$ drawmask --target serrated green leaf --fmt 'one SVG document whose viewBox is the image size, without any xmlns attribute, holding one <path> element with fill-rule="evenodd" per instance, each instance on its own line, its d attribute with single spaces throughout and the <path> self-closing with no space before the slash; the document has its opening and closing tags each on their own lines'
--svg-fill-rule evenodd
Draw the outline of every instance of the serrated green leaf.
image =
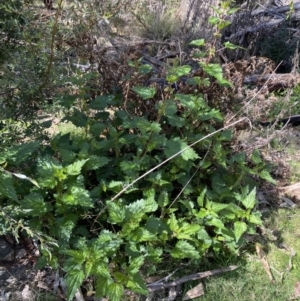
<svg viewBox="0 0 300 301">
<path fill-rule="evenodd" d="M 276 179 L 275 181 L 267 170 L 264 170 L 260 172 L 259 176 L 263 179 L 273 184 L 277 184 Z"/>
<path fill-rule="evenodd" d="M 102 156 L 98 156 L 93 155 L 89 156 L 89 160 L 86 164 L 85 166 L 87 170 L 95 170 L 108 164 L 111 160 L 106 157 Z"/>
<path fill-rule="evenodd" d="M 84 269 L 85 274 L 85 278 L 89 277 L 89 275 L 90 275 L 95 263 L 90 257 L 89 260 L 85 262 Z"/>
<path fill-rule="evenodd" d="M 82 168 L 89 159 L 84 159 L 86 160 L 79 160 L 65 167 L 64 168 L 65 172 L 69 175 L 77 175 L 81 173 L 81 170 Z"/>
<path fill-rule="evenodd" d="M 76 153 L 72 151 L 65 148 L 58 148 L 58 151 L 60 155 L 63 162 L 65 163 L 69 163 L 74 162 L 74 161 L 76 157 Z"/>
<path fill-rule="evenodd" d="M 179 228 L 178 222 L 175 215 L 172 213 L 170 216 L 169 221 L 168 219 L 167 223 L 169 226 L 171 231 L 176 232 L 177 232 L 177 231 Z"/>
<path fill-rule="evenodd" d="M 193 239 L 191 236 L 200 230 L 201 226 L 197 224 L 193 224 L 183 223 L 176 232 L 177 232 L 175 236 L 179 239 Z"/>
<path fill-rule="evenodd" d="M 11 154 L 8 158 L 8 162 L 13 165 L 19 165 L 20 163 L 25 161 L 29 157 L 40 147 L 41 143 L 40 141 L 33 141 L 35 142 L 24 143 L 20 145 L 14 146 L 9 149 L 9 151 Z"/>
<path fill-rule="evenodd" d="M 118 204 L 114 202 L 107 202 L 107 206 L 109 215 L 109 219 L 108 221 L 113 224 L 121 224 L 125 218 L 125 208 L 122 207 Z"/>
<path fill-rule="evenodd" d="M 241 199 L 242 204 L 244 205 L 246 209 L 253 209 L 256 204 L 257 204 L 256 193 L 256 188 L 254 188 L 249 194 Z"/>
<path fill-rule="evenodd" d="M 168 227 L 163 220 L 157 218 L 152 216 L 150 216 L 147 220 L 145 227 L 148 230 L 152 233 L 155 234 L 161 234 L 163 230 L 167 230 L 169 229 Z"/>
<path fill-rule="evenodd" d="M 206 244 L 211 245 L 212 241 L 212 239 L 206 231 L 205 229 L 200 229 L 202 230 L 198 231 L 197 236 L 198 239 L 204 241 Z"/>
<path fill-rule="evenodd" d="M 131 232 L 130 236 L 129 236 L 132 241 L 137 242 L 141 242 L 152 241 L 157 240 L 157 236 L 154 234 L 148 231 L 147 229 L 143 228 L 137 228 Z"/>
<path fill-rule="evenodd" d="M 189 45 L 196 46 L 203 46 L 205 44 L 205 40 L 203 39 L 196 39 L 198 40 L 194 40 L 189 43 Z"/>
<path fill-rule="evenodd" d="M 56 234 L 59 238 L 59 243 L 61 248 L 65 247 L 63 246 L 68 246 L 68 244 L 74 229 L 77 223 L 78 218 L 75 214 L 69 213 L 62 218 L 58 218 L 56 219 L 56 223 L 60 226 Z"/>
<path fill-rule="evenodd" d="M 69 255 L 69 259 L 72 259 L 67 261 L 65 267 L 64 265 L 64 270 L 68 272 L 74 269 L 74 262 L 75 264 L 76 265 L 81 266 L 84 262 L 89 253 L 87 249 L 74 250 L 68 249 L 59 250 L 61 251 L 59 252 L 63 254 Z"/>
<path fill-rule="evenodd" d="M 169 99 L 165 101 L 163 105 L 164 111 L 163 111 L 165 116 L 169 117 L 173 117 L 176 114 L 177 110 L 177 106 L 175 102 L 173 100 Z"/>
<path fill-rule="evenodd" d="M 130 263 L 129 265 L 128 272 L 132 275 L 137 274 L 139 271 L 142 265 L 144 264 L 145 258 L 144 256 L 138 256 L 140 257 L 136 257 L 132 259 L 130 259 Z"/>
<path fill-rule="evenodd" d="M 139 74 L 145 75 L 146 74 L 150 73 L 152 71 L 153 67 L 151 65 L 147 64 L 142 64 L 144 65 L 139 66 L 138 70 Z"/>
<path fill-rule="evenodd" d="M 220 85 L 227 86 L 232 86 L 232 84 L 223 77 L 223 71 L 220 65 L 218 64 L 207 64 L 203 62 L 200 62 L 200 64 L 205 72 L 211 76 L 217 79 L 217 80 Z"/>
<path fill-rule="evenodd" d="M 101 121 L 102 122 L 93 123 L 90 127 L 90 132 L 94 137 L 98 137 L 102 134 L 103 134 L 104 131 L 106 127 L 105 123 Z"/>
<path fill-rule="evenodd" d="M 184 66 L 173 67 L 169 72 L 167 75 L 168 78 L 168 74 L 172 75 L 172 74 L 177 76 L 179 77 L 189 74 L 189 73 L 191 70 L 191 66 L 187 65 L 182 65 Z"/>
<path fill-rule="evenodd" d="M 136 224 L 137 225 L 140 220 L 141 220 L 145 213 L 150 212 L 155 212 L 158 206 L 156 202 L 152 199 L 142 199 L 128 205 L 125 207 L 126 213 L 126 220 Z"/>
<path fill-rule="evenodd" d="M 106 187 L 106 189 L 115 192 L 113 193 L 117 193 L 119 192 L 123 189 L 124 185 L 124 183 L 120 181 L 111 181 Z"/>
<path fill-rule="evenodd" d="M 107 264 L 106 264 L 102 262 L 97 262 L 97 263 L 94 267 L 93 269 L 95 272 L 98 278 L 100 276 L 105 278 L 107 279 L 111 279 L 110 272 Z"/>
<path fill-rule="evenodd" d="M 169 196 L 168 192 L 164 190 L 165 191 L 163 191 L 159 194 L 157 202 L 159 207 L 163 208 L 167 206 L 169 203 Z"/>
<path fill-rule="evenodd" d="M 37 180 L 40 186 L 42 187 L 49 188 L 53 188 L 57 185 L 58 181 L 63 181 L 65 177 L 63 171 L 62 166 L 56 163 L 55 164 L 46 158 L 44 159 L 39 161 L 38 164 L 37 170 L 39 176 Z"/>
<path fill-rule="evenodd" d="M 155 196 L 155 192 L 153 189 L 153 197 L 149 197 L 145 200 L 144 201 L 144 212 L 146 213 L 155 212 L 157 210 L 158 206 L 158 205 L 155 200 L 154 198 Z"/>
<path fill-rule="evenodd" d="M 249 216 L 248 221 L 253 224 L 260 225 L 262 225 L 261 214 L 259 212 L 255 212 L 253 213 Z"/>
<path fill-rule="evenodd" d="M 131 276 L 126 284 L 126 287 L 130 288 L 133 291 L 140 294 L 145 294 L 145 296 L 148 292 L 148 291 L 147 287 L 143 279 L 139 274 L 134 274 L 136 275 Z"/>
<path fill-rule="evenodd" d="M 148 87 L 136 86 L 131 89 L 131 90 L 138 94 L 144 100 L 153 98 L 156 93 L 156 89 L 153 87 Z"/>
<path fill-rule="evenodd" d="M 164 151 L 165 154 L 168 158 L 172 156 L 188 146 L 185 142 L 181 141 L 179 138 L 175 138 L 172 140 L 168 140 L 166 144 L 166 147 Z M 178 155 L 179 156 L 181 156 L 184 160 L 188 161 L 189 160 L 194 160 L 200 157 L 198 155 L 192 148 L 187 148 L 185 151 Z"/>
<path fill-rule="evenodd" d="M 212 180 L 212 187 L 213 191 L 217 193 L 219 195 L 221 195 L 225 193 L 230 192 L 230 191 L 227 184 L 224 181 L 219 173 L 213 175 Z"/>
<path fill-rule="evenodd" d="M 85 208 L 92 208 L 93 206 L 92 200 L 89 195 L 89 192 L 86 190 L 80 187 L 72 186 L 73 187 L 69 188 L 68 192 L 63 194 L 60 199 L 64 204 L 72 206 L 78 205 Z"/>
<path fill-rule="evenodd" d="M 247 224 L 244 222 L 238 221 L 234 223 L 234 231 L 236 242 L 238 242 L 241 237 L 247 230 Z"/>
<path fill-rule="evenodd" d="M 13 200 L 19 202 L 18 199 L 15 188 L 14 187 L 11 175 L 5 173 L 1 173 L 3 174 L 0 174 L 0 194 Z"/>
<path fill-rule="evenodd" d="M 223 204 L 214 202 L 210 202 L 210 210 L 211 210 L 217 213 L 227 208 L 228 206 L 228 204 Z"/>
<path fill-rule="evenodd" d="M 78 288 L 80 288 L 80 287 L 82 283 L 85 278 L 84 272 L 81 270 L 72 270 L 68 272 L 66 277 L 67 291 L 67 300 L 70 301 L 72 300 Z"/>
<path fill-rule="evenodd" d="M 200 255 L 198 251 L 196 250 L 194 246 L 187 242 L 182 240 L 181 240 L 177 242 L 174 248 L 171 252 L 171 256 L 174 258 L 187 258 L 191 259 L 194 258 L 196 259 L 200 257 Z"/>
<path fill-rule="evenodd" d="M 41 195 L 37 193 L 32 193 L 28 195 L 24 197 L 24 198 L 21 202 L 21 207 L 24 213 L 25 212 L 30 216 L 40 216 L 40 217 L 44 215 L 52 209 L 52 207 L 50 203 L 46 203 Z"/>
<path fill-rule="evenodd" d="M 105 95 L 98 96 L 92 101 L 90 102 L 89 106 L 91 109 L 98 110 L 103 110 L 108 107 L 108 105 L 112 104 L 115 98 L 115 95 L 111 94 L 103 94 Z"/>
<path fill-rule="evenodd" d="M 216 218 L 212 218 L 206 222 L 207 225 L 214 226 L 218 229 L 226 229 L 225 225 L 223 223 L 220 219 Z"/>
<path fill-rule="evenodd" d="M 252 154 L 251 159 L 251 161 L 255 164 L 259 164 L 263 162 L 258 149 L 255 149 Z"/>
<path fill-rule="evenodd" d="M 207 192 L 207 187 L 205 187 L 201 192 L 197 199 L 197 202 L 200 208 L 204 207 L 204 199 Z"/>
<path fill-rule="evenodd" d="M 107 296 L 108 296 L 110 301 L 120 301 L 123 296 L 124 292 L 124 288 L 123 285 L 116 283 L 110 283 L 108 287 L 108 291 Z"/>
<path fill-rule="evenodd" d="M 109 289 L 109 285 L 113 283 L 112 279 L 104 277 L 98 276 L 96 279 L 96 297 L 106 297 L 108 295 Z"/>
</svg>

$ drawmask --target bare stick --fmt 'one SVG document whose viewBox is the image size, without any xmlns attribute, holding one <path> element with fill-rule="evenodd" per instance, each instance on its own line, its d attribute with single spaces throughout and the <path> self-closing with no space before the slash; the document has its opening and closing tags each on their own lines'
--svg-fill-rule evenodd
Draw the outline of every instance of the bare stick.
<svg viewBox="0 0 300 301">
<path fill-rule="evenodd" d="M 156 291 L 157 291 L 168 288 L 177 286 L 186 282 L 200 279 L 215 275 L 217 275 L 226 272 L 232 271 L 238 268 L 238 266 L 233 265 L 235 266 L 230 266 L 223 268 L 202 272 L 197 273 L 186 276 L 165 284 L 151 284 L 147 285 L 149 293 Z"/>
</svg>

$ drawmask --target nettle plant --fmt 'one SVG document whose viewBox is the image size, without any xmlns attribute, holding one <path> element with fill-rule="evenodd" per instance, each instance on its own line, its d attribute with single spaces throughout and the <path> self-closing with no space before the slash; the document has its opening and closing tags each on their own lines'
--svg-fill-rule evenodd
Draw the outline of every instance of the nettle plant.
<svg viewBox="0 0 300 301">
<path fill-rule="evenodd" d="M 77 289 L 87 277 L 94 276 L 96 294 L 114 301 L 121 300 L 125 288 L 147 295 L 147 289 L 140 270 L 145 263 L 155 266 L 167 255 L 175 260 L 190 259 L 200 259 L 209 251 L 238 253 L 244 243 L 243 234 L 255 234 L 257 225 L 261 224 L 260 213 L 253 210 L 257 203 L 253 176 L 271 180 L 266 166 L 256 150 L 248 161 L 243 153 L 233 154 L 229 143 L 232 138 L 232 130 L 222 130 L 222 117 L 219 111 L 209 106 L 201 93 L 183 94 L 179 92 L 169 92 L 169 97 L 153 103 L 151 114 L 141 114 L 133 102 L 128 102 L 126 109 L 120 94 L 108 94 L 99 96 L 79 109 L 80 105 L 74 103 L 56 135 L 45 145 L 38 141 L 26 143 L 20 146 L 13 146 L 0 154 L 1 173 L 0 180 L 2 234 L 12 232 L 13 227 L 18 229 L 18 235 L 29 235 L 39 239 L 42 256 L 39 260 L 39 266 L 49 264 L 56 268 L 61 267 L 65 270 L 68 287 L 68 300 L 72 299 Z M 152 102 L 159 88 L 135 86 L 132 91 L 140 101 Z M 189 66 L 172 67 L 167 77 L 171 82 L 190 72 Z M 198 80 L 191 77 L 189 81 L 193 87 Z M 137 73 L 144 72 L 144 67 L 136 66 Z M 22 175 L 15 172 L 22 168 Z M 193 148 L 187 146 L 197 142 Z M 221 80 L 219 72 L 216 80 Z M 72 97 L 65 101 L 71 103 Z M 146 176 L 140 177 L 152 169 Z"/>
<path fill-rule="evenodd" d="M 208 251 L 238 253 L 245 243 L 244 234 L 255 234 L 257 225 L 261 224 L 260 213 L 254 210 L 257 204 L 255 179 L 261 178 L 271 181 L 270 166 L 266 165 L 257 150 L 248 159 L 244 153 L 233 153 L 230 143 L 234 132 L 223 127 L 222 113 L 216 108 L 212 108 L 204 96 L 204 91 L 212 91 L 211 87 L 220 91 L 231 84 L 223 78 L 221 66 L 207 62 L 201 64 L 201 72 L 196 76 L 189 66 L 174 66 L 166 73 L 166 81 L 161 85 L 145 86 L 153 68 L 138 62 L 129 62 L 130 72 L 123 79 L 122 88 L 126 90 L 101 95 L 89 101 L 70 95 L 61 97 L 61 104 L 66 106 L 67 114 L 61 122 L 58 133 L 46 141 L 33 141 L 22 145 L 12 146 L 0 152 L 0 222 L 2 226 L 0 234 L 12 233 L 16 236 L 33 237 L 39 240 L 41 255 L 37 266 L 49 265 L 65 270 L 68 289 L 68 300 L 72 300 L 76 291 L 89 276 L 94 280 L 96 295 L 115 301 L 121 300 L 126 288 L 143 295 L 148 293 L 143 277 L 143 267 L 148 264 L 155 273 L 155 267 L 167 256 L 179 261 L 186 259 L 201 259 Z M 201 48 L 204 42 L 200 40 L 192 43 Z M 175 87 L 179 82 L 179 90 Z"/>
</svg>

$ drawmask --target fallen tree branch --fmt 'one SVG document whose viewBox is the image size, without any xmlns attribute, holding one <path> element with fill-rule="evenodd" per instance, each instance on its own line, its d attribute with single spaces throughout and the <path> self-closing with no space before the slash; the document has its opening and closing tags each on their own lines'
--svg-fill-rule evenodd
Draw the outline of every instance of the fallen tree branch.
<svg viewBox="0 0 300 301">
<path fill-rule="evenodd" d="M 288 5 L 273 9 L 265 8 L 267 9 L 258 9 L 252 12 L 251 11 L 251 16 L 255 16 L 261 14 L 270 14 L 275 15 L 278 17 L 277 18 L 273 18 L 271 19 L 267 22 L 262 21 L 261 23 L 242 29 L 238 30 L 237 32 L 233 33 L 228 37 L 225 37 L 225 39 L 230 41 L 236 38 L 244 35 L 248 33 L 254 33 L 266 28 L 273 27 L 279 25 L 287 20 L 287 15 L 284 14 L 285 13 L 289 12 L 292 8 Z M 300 2 L 296 2 L 298 3 L 295 3 L 293 9 L 293 13 L 289 16 L 289 20 L 296 20 L 294 21 L 300 20 L 299 9 L 300 11 Z"/>
<path fill-rule="evenodd" d="M 231 266 L 210 271 L 202 272 L 197 273 L 186 276 L 183 277 L 168 283 L 163 284 L 159 283 L 149 284 L 147 285 L 149 293 L 153 292 L 172 287 L 174 287 L 189 281 L 196 280 L 219 274 L 226 272 L 232 271 L 238 268 L 238 266 L 233 265 L 235 266 Z"/>
<path fill-rule="evenodd" d="M 277 8 L 273 8 L 259 9 L 254 10 L 251 12 L 251 16 L 255 16 L 264 13 L 269 14 L 267 13 L 278 14 L 276 15 L 283 13 L 289 12 L 291 9 L 290 5 L 284 5 L 286 6 L 281 6 Z M 295 11 L 300 9 L 300 2 L 295 2 L 293 6 L 293 10 Z"/>
<path fill-rule="evenodd" d="M 269 91 L 273 91 L 295 86 L 300 83 L 300 75 L 298 74 L 289 73 L 285 74 L 275 74 L 257 75 L 253 75 L 245 76 L 243 82 L 244 85 L 250 85 L 261 86 L 267 83 L 267 88 L 268 86 Z"/>
</svg>

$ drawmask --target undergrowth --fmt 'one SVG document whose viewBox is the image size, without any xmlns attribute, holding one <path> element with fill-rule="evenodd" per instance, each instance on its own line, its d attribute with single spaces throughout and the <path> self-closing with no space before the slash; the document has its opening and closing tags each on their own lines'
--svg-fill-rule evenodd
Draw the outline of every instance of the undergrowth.
<svg viewBox="0 0 300 301">
<path fill-rule="evenodd" d="M 203 259 L 207 253 L 238 255 L 245 244 L 245 234 L 255 235 L 257 225 L 261 225 L 261 216 L 257 210 L 256 187 L 260 178 L 273 182 L 269 172 L 271 167 L 263 161 L 258 149 L 249 156 L 241 152 L 233 152 L 231 145 L 234 134 L 230 125 L 224 126 L 224 103 L 220 104 L 220 97 L 230 93 L 232 85 L 223 76 L 221 67 L 215 60 L 216 46 L 221 30 L 229 24 L 225 17 L 233 12 L 228 1 L 215 9 L 217 16 L 209 20 L 216 30 L 213 44 L 207 43 L 202 39 L 192 41 L 188 47 L 193 48 L 191 58 L 197 66 L 196 71 L 189 65 L 174 63 L 161 72 L 163 81 L 157 82 L 148 82 L 156 73 L 152 65 L 142 63 L 142 59 L 128 60 L 125 65 L 109 64 L 99 58 L 90 58 L 90 63 L 98 63 L 97 70 L 79 71 L 68 73 L 59 63 L 55 41 L 65 44 L 59 46 L 78 46 L 78 55 L 87 56 L 87 48 L 78 42 L 92 42 L 90 35 L 81 35 L 77 42 L 66 34 L 67 26 L 59 23 L 58 14 L 63 8 L 61 0 L 50 28 L 51 36 L 47 41 L 51 46 L 37 58 L 29 82 L 15 70 L 17 87 L 13 87 L 14 106 L 7 112 L 19 112 L 14 125 L 18 129 L 26 106 L 19 100 L 24 99 L 37 110 L 52 104 L 63 111 L 58 130 L 49 135 L 42 132 L 26 141 L 18 131 L 11 141 L 7 134 L 10 128 L 9 118 L 4 119 L 1 136 L 7 138 L 5 146 L 0 149 L 0 211 L 1 235 L 13 234 L 16 239 L 20 237 L 33 238 L 38 241 L 41 254 L 36 267 L 50 266 L 65 271 L 68 288 L 68 300 L 72 300 L 76 291 L 87 278 L 93 276 L 96 295 L 115 301 L 121 300 L 126 288 L 141 294 L 147 294 L 148 290 L 143 278 L 142 268 L 145 263 L 152 265 L 152 269 L 168 256 L 176 264 L 184 259 Z M 90 20 L 72 25 L 84 33 L 89 30 Z M 4 113 L 9 103 L 9 96 L 1 99 Z M 28 61 L 21 59 L 24 70 Z M 15 54 L 23 53 L 24 48 L 20 48 Z M 235 48 L 231 43 L 224 47 Z M 74 89 L 70 94 L 69 85 Z M 8 92 L 12 88 L 7 84 Z"/>
</svg>

